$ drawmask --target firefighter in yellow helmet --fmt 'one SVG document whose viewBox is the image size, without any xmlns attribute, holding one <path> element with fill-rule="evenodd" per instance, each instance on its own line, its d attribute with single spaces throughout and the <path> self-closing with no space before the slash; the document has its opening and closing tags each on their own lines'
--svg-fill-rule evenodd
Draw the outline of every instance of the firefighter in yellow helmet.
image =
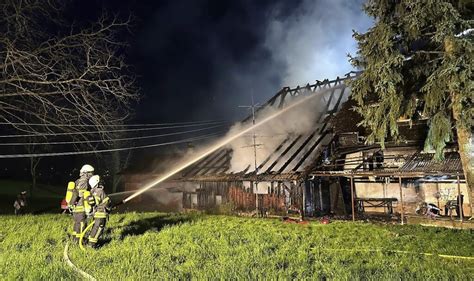
<svg viewBox="0 0 474 281">
<path fill-rule="evenodd" d="M 93 214 L 94 224 L 91 230 L 88 239 L 89 246 L 96 247 L 98 242 L 101 235 L 104 231 L 108 215 L 110 211 L 111 202 L 109 198 L 106 194 L 103 186 L 100 182 L 100 177 L 97 175 L 93 175 L 89 180 L 89 184 L 91 187 L 91 193 L 94 200 Z"/>
<path fill-rule="evenodd" d="M 85 227 L 86 221 L 86 212 L 90 210 L 91 207 L 86 199 L 90 196 L 89 180 L 92 176 L 94 172 L 94 168 L 90 165 L 86 164 L 81 168 L 80 173 L 80 177 L 74 182 L 69 182 L 66 195 L 66 201 L 73 215 L 73 230 L 72 235 L 75 241 L 78 241 L 80 236 L 83 231 Z"/>
</svg>

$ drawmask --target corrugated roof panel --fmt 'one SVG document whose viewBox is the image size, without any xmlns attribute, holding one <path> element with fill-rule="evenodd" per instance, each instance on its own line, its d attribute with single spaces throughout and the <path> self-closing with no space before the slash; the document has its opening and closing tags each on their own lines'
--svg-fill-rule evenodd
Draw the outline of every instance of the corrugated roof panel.
<svg viewBox="0 0 474 281">
<path fill-rule="evenodd" d="M 446 153 L 444 160 L 437 161 L 434 157 L 434 153 L 416 153 L 398 170 L 401 172 L 411 172 L 434 173 L 450 173 L 454 174 L 459 173 L 463 173 L 461 161 L 458 153 Z"/>
</svg>

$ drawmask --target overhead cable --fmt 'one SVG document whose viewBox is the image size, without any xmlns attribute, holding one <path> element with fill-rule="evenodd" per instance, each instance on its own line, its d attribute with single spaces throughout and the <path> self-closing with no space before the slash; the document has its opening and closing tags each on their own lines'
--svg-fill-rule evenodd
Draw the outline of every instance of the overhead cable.
<svg viewBox="0 0 474 281">
<path fill-rule="evenodd" d="M 148 148 L 178 144 L 211 138 L 219 135 L 219 133 L 211 133 L 213 134 L 208 134 L 197 137 L 190 138 L 177 141 L 166 142 L 154 144 L 138 146 L 117 148 L 108 149 L 104 149 L 84 151 L 70 151 L 66 152 L 46 153 L 40 153 L 18 154 L 14 154 L 0 155 L 0 159 L 26 158 L 39 157 L 65 156 L 76 155 L 80 155 L 91 154 L 112 152 Z"/>
<path fill-rule="evenodd" d="M 198 124 L 188 124 L 171 126 L 157 127 L 144 128 L 128 129 L 104 130 L 88 131 L 53 133 L 45 133 L 31 134 L 9 135 L 1 135 L 0 138 L 6 138 L 27 137 L 31 137 L 54 136 L 74 135 L 89 134 L 101 134 L 105 133 L 124 132 L 132 132 L 143 131 L 158 130 L 173 129 L 178 128 L 195 127 L 207 125 L 210 125 L 227 123 L 229 122 L 212 122 L 214 123 Z"/>
<path fill-rule="evenodd" d="M 223 120 L 205 120 L 203 121 L 198 121 L 180 122 L 158 123 L 154 123 L 132 124 L 108 124 L 100 125 L 100 127 L 146 127 L 165 126 L 178 125 L 201 124 L 208 124 L 222 122 L 227 122 Z M 89 124 L 52 124 L 38 123 L 6 122 L 0 122 L 0 125 L 23 126 L 32 126 L 55 127 L 98 127 L 97 125 Z"/>
<path fill-rule="evenodd" d="M 70 144 L 93 143 L 101 143 L 112 142 L 123 141 L 134 140 L 154 138 L 169 136 L 185 134 L 202 131 L 208 130 L 220 127 L 225 126 L 225 124 L 219 124 L 221 125 L 216 125 L 208 127 L 190 130 L 184 131 L 174 132 L 162 134 L 145 136 L 133 137 L 122 138 L 118 138 L 107 140 L 89 140 L 67 141 L 45 142 L 26 142 L 4 143 L 0 143 L 0 146 L 17 146 L 40 145 L 63 145 Z"/>
</svg>

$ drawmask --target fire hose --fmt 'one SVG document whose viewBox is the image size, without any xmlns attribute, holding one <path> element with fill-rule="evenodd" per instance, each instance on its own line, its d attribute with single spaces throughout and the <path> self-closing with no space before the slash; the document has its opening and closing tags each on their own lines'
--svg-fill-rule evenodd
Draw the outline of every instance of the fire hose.
<svg viewBox="0 0 474 281">
<path fill-rule="evenodd" d="M 72 262 L 69 258 L 68 254 L 69 242 L 67 242 L 64 249 L 63 255 L 64 259 L 68 266 L 88 280 L 94 281 L 96 280 L 93 276 L 82 270 L 78 267 L 72 263 Z M 80 233 L 79 242 L 79 246 L 81 250 L 85 251 L 85 249 L 83 245 L 83 240 L 85 235 L 91 228 L 94 224 L 93 220 L 84 230 L 84 231 Z"/>
<path fill-rule="evenodd" d="M 356 249 L 352 248 L 351 249 L 347 248 L 333 249 L 335 248 L 314 248 L 312 249 L 316 249 L 324 251 L 331 251 L 338 252 L 336 251 L 351 252 L 366 252 L 375 253 L 373 252 L 382 253 L 386 252 L 393 253 L 415 255 L 431 256 L 443 258 L 448 259 L 455 259 L 474 260 L 474 257 L 470 256 L 459 256 L 455 255 L 439 254 L 435 253 L 415 252 L 407 251 L 403 250 L 385 249 L 376 249 L 360 248 Z"/>
<path fill-rule="evenodd" d="M 78 273 L 86 279 L 89 280 L 94 281 L 96 280 L 93 276 L 82 270 L 78 267 L 72 263 L 72 262 L 69 258 L 68 254 L 69 242 L 67 242 L 64 249 L 63 256 L 65 261 L 67 265 L 73 269 L 74 271 Z"/>
<path fill-rule="evenodd" d="M 83 241 L 84 237 L 88 230 L 90 230 L 93 225 L 94 225 L 95 221 L 93 219 L 92 222 L 85 228 L 83 232 L 80 233 L 79 240 L 79 246 L 81 250 L 85 251 L 85 249 L 83 245 Z"/>
</svg>

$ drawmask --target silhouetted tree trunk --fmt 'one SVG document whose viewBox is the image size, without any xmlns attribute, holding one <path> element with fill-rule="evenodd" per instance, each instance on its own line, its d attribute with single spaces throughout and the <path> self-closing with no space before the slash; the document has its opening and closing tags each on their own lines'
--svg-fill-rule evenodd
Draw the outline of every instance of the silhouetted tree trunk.
<svg viewBox="0 0 474 281">
<path fill-rule="evenodd" d="M 123 152 L 114 152 L 111 156 L 110 170 L 112 179 L 112 184 L 111 193 L 113 193 L 117 192 L 123 178 L 122 174 L 121 173 L 128 165 L 131 154 L 131 151 L 125 151 Z"/>
<path fill-rule="evenodd" d="M 41 158 L 37 157 L 31 157 L 30 160 L 30 172 L 32 183 L 30 187 L 30 197 L 36 189 L 37 187 L 37 168 L 40 162 Z"/>
</svg>

